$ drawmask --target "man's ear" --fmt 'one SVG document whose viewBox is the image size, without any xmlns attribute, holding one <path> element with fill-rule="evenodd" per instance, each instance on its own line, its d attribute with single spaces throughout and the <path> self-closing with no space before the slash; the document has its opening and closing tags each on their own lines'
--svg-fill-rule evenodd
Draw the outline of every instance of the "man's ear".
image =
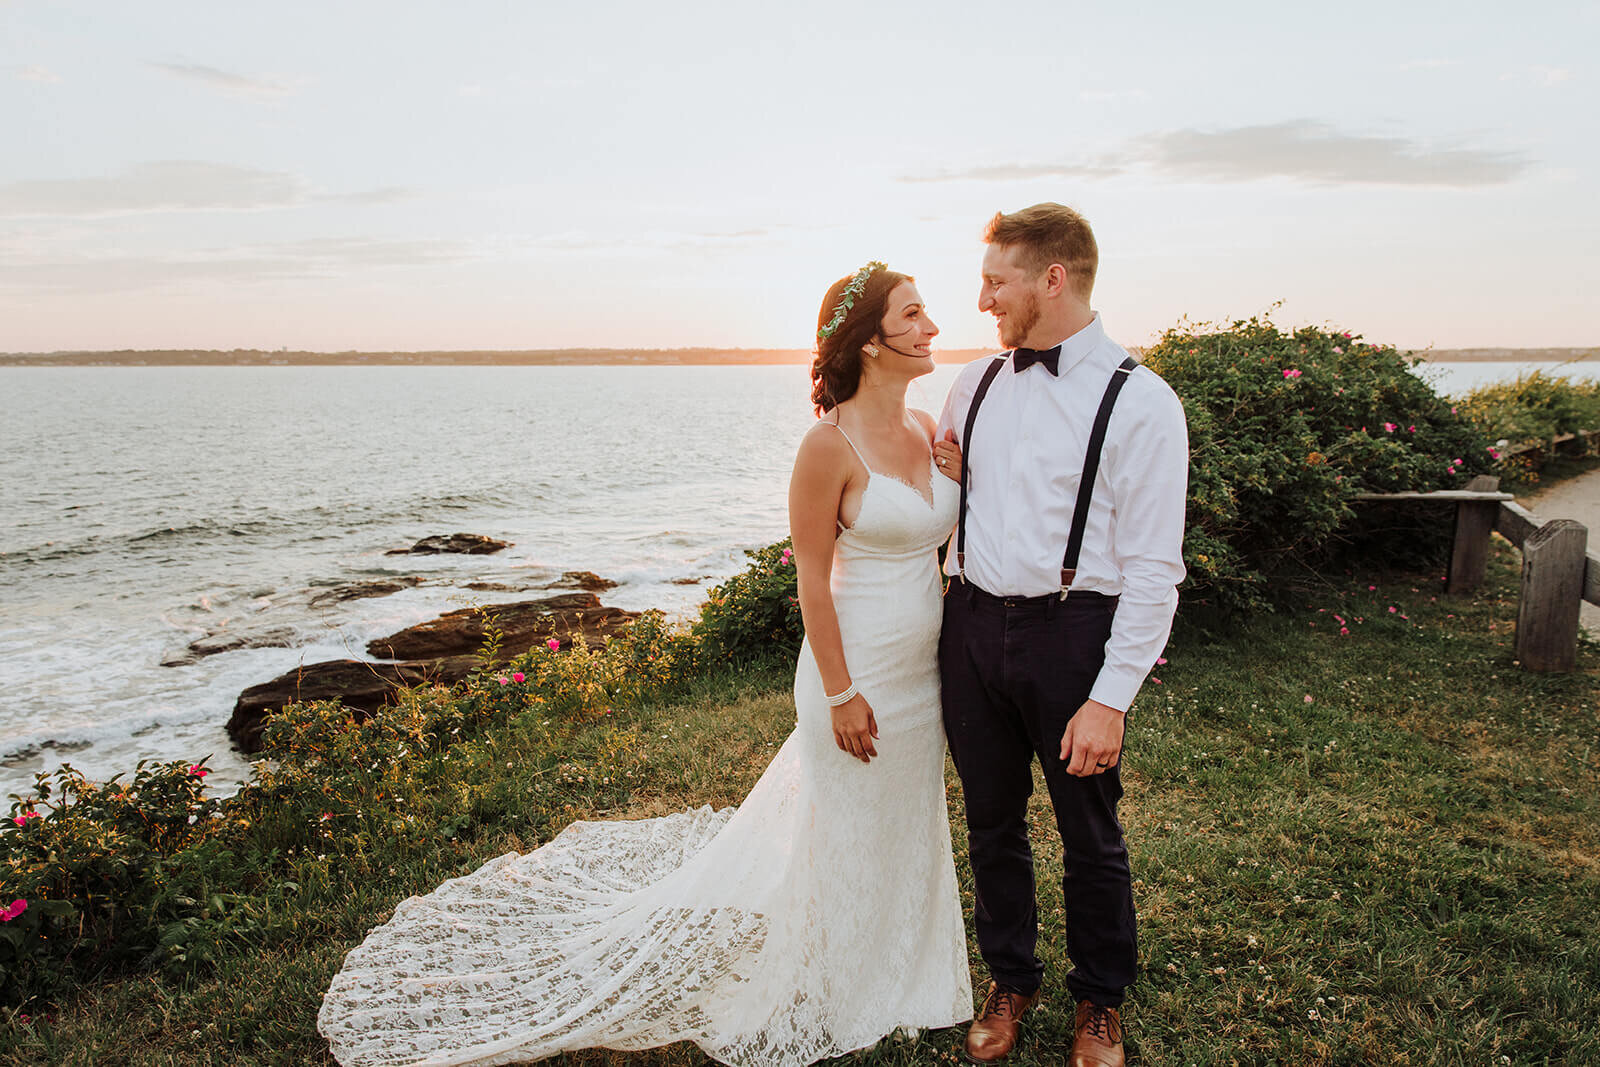
<svg viewBox="0 0 1600 1067">
<path fill-rule="evenodd" d="M 1067 272 L 1064 266 L 1058 263 L 1051 263 L 1044 273 L 1046 295 L 1050 297 L 1060 296 L 1066 289 L 1068 282 Z"/>
</svg>

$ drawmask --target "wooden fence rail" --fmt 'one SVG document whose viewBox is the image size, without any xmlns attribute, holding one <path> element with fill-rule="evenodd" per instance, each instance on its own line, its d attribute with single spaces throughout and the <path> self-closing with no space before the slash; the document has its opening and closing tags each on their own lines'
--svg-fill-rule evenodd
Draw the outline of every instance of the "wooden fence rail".
<svg viewBox="0 0 1600 1067">
<path fill-rule="evenodd" d="M 1587 528 L 1571 519 L 1544 520 L 1514 502 L 1513 494 L 1498 491 L 1498 478 L 1480 474 L 1461 490 L 1357 495 L 1357 500 L 1376 502 L 1418 500 L 1456 504 L 1455 532 L 1446 584 L 1447 593 L 1464 593 L 1476 588 L 1484 580 L 1491 533 L 1498 532 L 1523 553 L 1515 647 L 1517 658 L 1525 669 L 1540 671 L 1569 671 L 1575 668 L 1581 601 L 1600 606 L 1600 555 L 1587 549 Z"/>
</svg>

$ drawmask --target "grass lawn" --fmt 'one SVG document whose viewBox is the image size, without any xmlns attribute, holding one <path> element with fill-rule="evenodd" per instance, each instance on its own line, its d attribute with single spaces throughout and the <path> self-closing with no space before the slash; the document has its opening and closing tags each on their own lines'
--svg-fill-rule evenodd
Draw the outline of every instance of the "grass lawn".
<svg viewBox="0 0 1600 1067">
<path fill-rule="evenodd" d="M 1148 1064 L 1600 1064 L 1600 649 L 1586 641 L 1577 674 L 1548 677 L 1521 672 L 1511 651 L 1518 555 L 1502 546 L 1479 596 L 1444 598 L 1439 575 L 1353 575 L 1303 596 L 1297 609 L 1211 633 L 1181 629 L 1129 721 L 1123 814 L 1133 858 L 1143 971 L 1126 1008 L 1130 1061 Z M 792 723 L 787 676 L 754 671 L 717 679 L 675 705 L 623 709 L 581 727 L 522 722 L 417 770 L 415 790 L 382 801 L 397 833 L 354 850 L 331 828 L 322 846 L 283 857 L 282 878 L 232 906 L 252 933 L 218 945 L 211 964 L 187 975 L 153 970 L 81 984 L 51 1006 L 0 1013 L 0 1061 L 21 1064 L 314 1064 L 331 1062 L 314 1029 L 319 996 L 346 951 L 403 898 L 509 850 L 535 847 L 573 818 L 626 818 L 740 800 Z M 1072 1011 L 1061 982 L 1059 851 L 1041 786 L 1033 812 L 1047 968 L 1045 1005 L 1029 1016 L 1015 1065 L 1060 1065 L 1067 1055 Z M 952 1062 L 962 1034 L 954 1029 L 885 1043 L 849 1060 L 878 1066 Z M 551 1063 L 690 1064 L 705 1062 L 695 1048 L 679 1046 L 645 1054 L 584 1053 Z M 954 773 L 949 792 L 958 843 L 965 840 Z M 449 825 L 449 833 L 405 835 L 404 827 Z"/>
</svg>

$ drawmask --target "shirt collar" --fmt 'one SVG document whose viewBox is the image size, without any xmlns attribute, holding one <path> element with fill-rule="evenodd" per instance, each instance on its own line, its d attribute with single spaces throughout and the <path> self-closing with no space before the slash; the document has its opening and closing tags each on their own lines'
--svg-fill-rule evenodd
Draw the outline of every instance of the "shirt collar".
<svg viewBox="0 0 1600 1067">
<path fill-rule="evenodd" d="M 1058 377 L 1063 377 L 1105 341 L 1106 337 L 1100 314 L 1095 311 L 1091 322 L 1061 342 L 1061 352 L 1058 364 Z"/>
</svg>

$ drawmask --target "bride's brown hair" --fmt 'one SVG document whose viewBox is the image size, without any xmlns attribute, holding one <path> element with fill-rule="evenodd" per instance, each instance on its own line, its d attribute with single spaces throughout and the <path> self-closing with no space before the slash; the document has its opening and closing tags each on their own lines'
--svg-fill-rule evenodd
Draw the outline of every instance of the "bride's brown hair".
<svg viewBox="0 0 1600 1067">
<path fill-rule="evenodd" d="M 887 299 L 890 292 L 903 282 L 915 280 L 910 276 L 885 269 L 872 272 L 840 324 L 827 336 L 818 340 L 811 371 L 812 387 L 811 399 L 818 414 L 824 413 L 852 397 L 858 389 L 861 371 L 862 349 L 878 332 L 887 309 Z M 846 290 L 855 274 L 838 279 L 828 290 L 822 303 L 818 319 L 819 332 L 833 320 Z"/>
</svg>

